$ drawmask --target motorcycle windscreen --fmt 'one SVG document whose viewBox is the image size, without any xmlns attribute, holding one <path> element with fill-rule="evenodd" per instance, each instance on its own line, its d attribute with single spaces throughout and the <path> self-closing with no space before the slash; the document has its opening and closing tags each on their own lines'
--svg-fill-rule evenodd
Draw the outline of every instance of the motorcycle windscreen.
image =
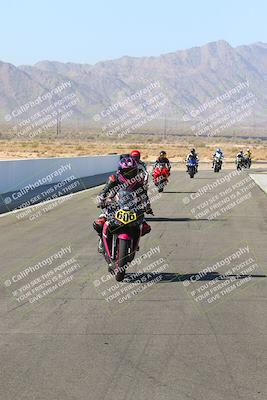
<svg viewBox="0 0 267 400">
<path fill-rule="evenodd" d="M 188 159 L 188 165 L 191 166 L 195 166 L 196 165 L 196 161 L 195 158 L 191 157 Z"/>
<path fill-rule="evenodd" d="M 120 209 L 129 210 L 133 209 L 137 203 L 137 196 L 135 192 L 133 191 L 121 189 L 117 194 L 117 203 Z"/>
<path fill-rule="evenodd" d="M 117 194 L 117 200 L 118 208 L 124 210 L 130 210 L 137 213 L 138 214 L 142 213 L 146 206 L 146 204 L 143 205 L 142 201 L 143 203 L 142 195 L 140 192 L 140 188 L 136 190 L 127 189 L 129 190 L 121 189 Z"/>
<path fill-rule="evenodd" d="M 161 169 L 168 168 L 167 164 L 165 163 L 159 163 L 160 170 Z"/>
</svg>

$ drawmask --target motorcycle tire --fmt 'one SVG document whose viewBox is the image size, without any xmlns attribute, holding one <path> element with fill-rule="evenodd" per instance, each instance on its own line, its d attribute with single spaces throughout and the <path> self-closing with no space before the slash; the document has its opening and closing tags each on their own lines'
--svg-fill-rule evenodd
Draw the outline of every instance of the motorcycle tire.
<svg viewBox="0 0 267 400">
<path fill-rule="evenodd" d="M 189 172 L 190 178 L 194 178 L 194 172 L 193 168 L 189 170 Z"/>
<path fill-rule="evenodd" d="M 115 272 L 115 279 L 120 282 L 124 280 L 127 262 L 128 262 L 128 257 L 129 241 L 127 240 L 123 240 L 119 239 L 118 250 Z"/>
<path fill-rule="evenodd" d="M 165 179 L 161 177 L 161 179 L 159 179 L 158 184 L 158 190 L 159 194 L 161 192 L 163 192 L 164 188 L 166 184 L 166 183 Z"/>
</svg>

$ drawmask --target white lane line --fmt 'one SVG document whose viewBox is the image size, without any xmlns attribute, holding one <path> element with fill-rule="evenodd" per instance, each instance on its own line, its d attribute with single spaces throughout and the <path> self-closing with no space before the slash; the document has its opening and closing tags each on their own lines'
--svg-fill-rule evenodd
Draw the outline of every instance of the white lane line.
<svg viewBox="0 0 267 400">
<path fill-rule="evenodd" d="M 35 208 L 40 207 L 43 205 L 55 202 L 55 201 L 59 201 L 63 199 L 65 199 L 69 197 L 73 197 L 77 195 L 79 195 L 85 192 L 87 192 L 93 190 L 97 188 L 101 188 L 105 184 L 101 184 L 88 189 L 85 189 L 78 192 L 72 193 L 69 194 L 64 196 L 60 196 L 54 199 L 47 200 L 36 204 L 19 209 L 15 209 L 15 210 L 0 214 L 0 218 L 1 218 L 14 214 L 25 211 L 27 209 Z M 64 203 L 63 200 L 62 203 Z"/>
<path fill-rule="evenodd" d="M 250 176 L 261 189 L 267 194 L 267 174 L 259 173 L 261 174 L 250 174 Z"/>
</svg>

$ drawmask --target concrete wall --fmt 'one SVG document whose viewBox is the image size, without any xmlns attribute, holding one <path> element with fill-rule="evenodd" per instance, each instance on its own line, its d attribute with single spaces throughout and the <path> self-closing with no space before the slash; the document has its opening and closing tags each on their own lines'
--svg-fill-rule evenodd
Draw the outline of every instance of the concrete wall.
<svg viewBox="0 0 267 400">
<path fill-rule="evenodd" d="M 5 212 L 35 204 L 48 199 L 57 197 L 82 190 L 105 182 L 108 175 L 112 172 L 116 171 L 119 159 L 119 155 L 112 155 L 108 156 L 77 157 L 67 158 L 54 158 L 15 160 L 0 160 L 0 213 Z"/>
</svg>

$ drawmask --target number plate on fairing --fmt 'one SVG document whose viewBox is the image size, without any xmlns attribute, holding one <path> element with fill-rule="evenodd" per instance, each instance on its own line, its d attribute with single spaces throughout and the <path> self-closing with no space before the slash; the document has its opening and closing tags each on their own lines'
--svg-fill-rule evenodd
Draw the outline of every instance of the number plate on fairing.
<svg viewBox="0 0 267 400">
<path fill-rule="evenodd" d="M 137 216 L 135 212 L 129 210 L 124 210 L 121 209 L 116 213 L 115 217 L 117 220 L 124 224 L 127 224 L 132 222 L 136 220 L 137 218 Z"/>
</svg>

